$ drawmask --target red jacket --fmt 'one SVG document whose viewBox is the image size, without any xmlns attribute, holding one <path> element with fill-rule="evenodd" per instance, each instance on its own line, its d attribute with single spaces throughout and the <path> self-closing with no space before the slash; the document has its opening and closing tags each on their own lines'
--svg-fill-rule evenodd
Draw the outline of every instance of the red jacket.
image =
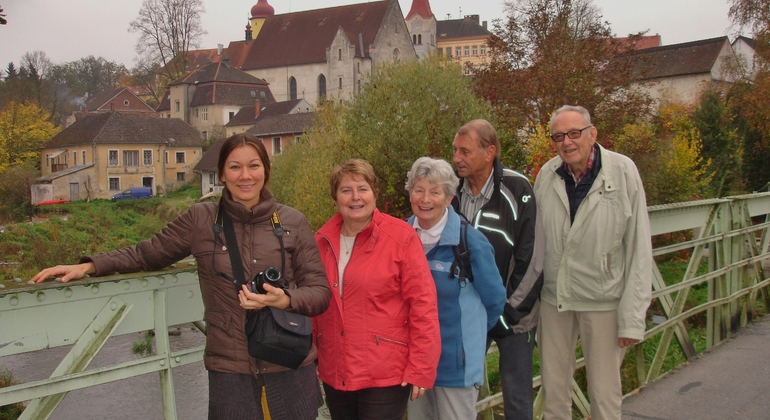
<svg viewBox="0 0 770 420">
<path fill-rule="evenodd" d="M 374 387 L 387 387 L 406 383 L 428 388 L 433 386 L 441 348 L 435 287 L 420 240 L 413 228 L 403 221 L 375 210 L 372 223 L 357 235 L 351 258 L 344 272 L 344 298 L 339 295 L 338 257 L 340 248 L 341 215 L 335 215 L 315 234 L 332 293 L 332 298 L 328 310 L 314 318 L 315 334 L 318 351 L 318 370 L 321 381 L 339 390 L 352 391 Z"/>
</svg>

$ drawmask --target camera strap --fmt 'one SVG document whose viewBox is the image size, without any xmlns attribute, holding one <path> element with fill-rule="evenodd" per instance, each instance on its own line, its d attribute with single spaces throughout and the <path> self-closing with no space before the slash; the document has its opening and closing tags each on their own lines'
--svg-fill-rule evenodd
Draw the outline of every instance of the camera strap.
<svg viewBox="0 0 770 420">
<path fill-rule="evenodd" d="M 237 289 L 240 290 L 242 285 L 246 283 L 243 270 L 242 261 L 232 221 L 223 207 L 223 197 L 220 201 L 214 226 L 214 248 L 216 249 L 218 233 L 224 232 L 226 242 L 233 272 L 234 278 L 218 271 L 213 267 L 216 274 L 221 276 L 234 283 Z M 273 232 L 279 241 L 281 249 L 282 273 L 285 273 L 285 250 L 282 236 L 284 232 L 278 214 L 274 211 L 271 218 L 271 224 L 273 228 Z"/>
</svg>

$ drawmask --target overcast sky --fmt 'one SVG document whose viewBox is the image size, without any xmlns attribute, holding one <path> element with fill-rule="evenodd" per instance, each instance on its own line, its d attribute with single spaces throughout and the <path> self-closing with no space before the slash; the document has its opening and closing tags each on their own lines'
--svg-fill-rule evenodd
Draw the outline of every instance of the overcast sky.
<svg viewBox="0 0 770 420">
<path fill-rule="evenodd" d="M 144 0 L 0 0 L 8 21 L 8 25 L 0 25 L 0 69 L 4 70 L 11 61 L 18 66 L 25 52 L 41 50 L 56 64 L 72 61 L 91 55 L 124 64 L 128 68 L 133 67 L 137 34 L 128 32 L 129 23 L 136 18 Z M 646 30 L 651 34 L 660 34 L 665 45 L 729 35 L 728 0 L 592 0 L 617 36 L 624 36 L 630 33 Z M 226 46 L 231 41 L 242 39 L 250 10 L 257 0 L 203 0 L 207 12 L 202 17 L 203 28 L 208 32 L 203 38 L 201 48 L 215 48 L 220 43 Z M 431 8 L 438 20 L 455 19 L 467 14 L 479 14 L 481 20 L 492 21 L 503 16 L 503 0 L 431 0 Z M 268 0 L 277 14 L 350 4 L 365 0 Z M 407 15 L 413 0 L 399 0 L 403 13 Z"/>
</svg>

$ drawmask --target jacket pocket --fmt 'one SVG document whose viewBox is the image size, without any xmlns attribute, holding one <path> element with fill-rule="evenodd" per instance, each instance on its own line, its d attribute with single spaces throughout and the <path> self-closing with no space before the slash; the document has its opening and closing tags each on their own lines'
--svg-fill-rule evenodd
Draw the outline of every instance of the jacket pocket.
<svg viewBox="0 0 770 420">
<path fill-rule="evenodd" d="M 246 334 L 242 331 L 237 331 L 233 317 L 231 314 L 225 312 L 207 311 L 204 318 L 207 326 L 207 335 L 205 351 L 206 356 L 224 358 L 231 360 L 238 360 L 237 354 L 236 344 L 240 336 Z"/>
<path fill-rule="evenodd" d="M 409 351 L 409 347 L 407 342 L 382 335 L 375 334 L 373 337 L 373 346 L 371 354 L 371 361 L 381 361 L 377 363 L 371 363 L 369 368 L 372 380 L 390 379 L 396 377 L 402 377 L 404 371 L 406 367 Z"/>
</svg>

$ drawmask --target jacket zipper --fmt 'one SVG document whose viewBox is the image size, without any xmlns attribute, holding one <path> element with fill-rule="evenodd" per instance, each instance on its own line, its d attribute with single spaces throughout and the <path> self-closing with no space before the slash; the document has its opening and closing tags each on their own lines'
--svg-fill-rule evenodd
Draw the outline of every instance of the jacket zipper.
<svg viewBox="0 0 770 420">
<path fill-rule="evenodd" d="M 405 346 L 408 346 L 408 344 L 404 342 L 387 338 L 388 337 L 384 337 L 377 335 L 375 335 L 376 345 L 380 346 L 379 345 L 380 340 L 397 344 Z"/>
</svg>

